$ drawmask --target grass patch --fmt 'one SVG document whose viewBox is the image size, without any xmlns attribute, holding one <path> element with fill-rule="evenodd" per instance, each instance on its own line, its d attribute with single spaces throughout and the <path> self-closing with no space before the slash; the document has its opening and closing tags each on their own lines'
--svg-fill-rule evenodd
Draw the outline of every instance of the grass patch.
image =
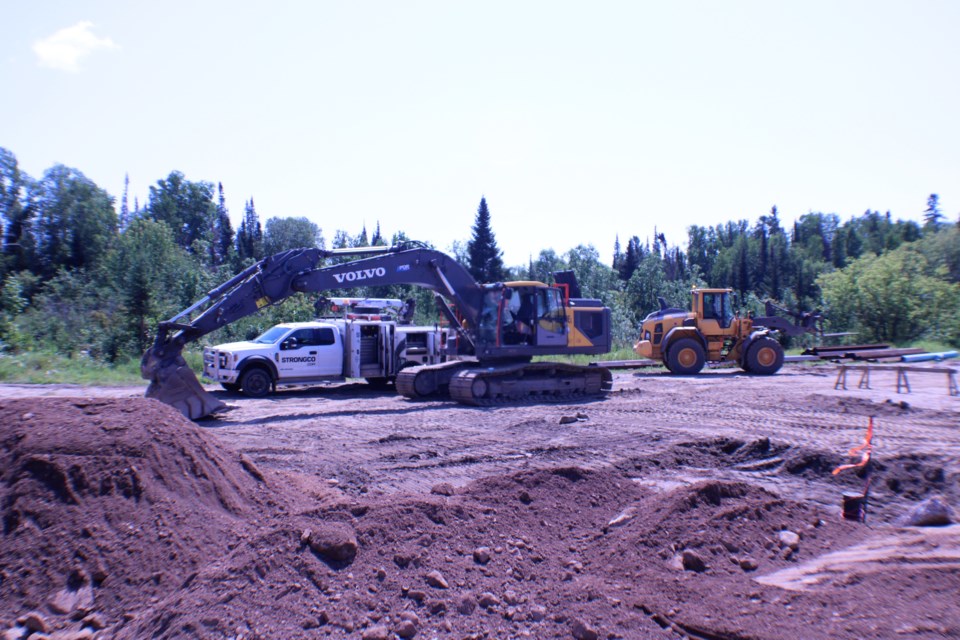
<svg viewBox="0 0 960 640">
<path fill-rule="evenodd" d="M 586 365 L 595 362 L 631 360 L 643 359 L 635 353 L 632 348 L 624 347 L 605 354 L 595 354 L 591 355 L 585 354 L 543 356 L 537 356 L 532 359 L 535 361 L 547 361 L 562 362 L 580 365 Z"/>
<path fill-rule="evenodd" d="M 46 352 L 13 353 L 0 353 L 0 382 L 7 383 L 36 384 L 73 384 L 89 386 L 117 386 L 128 385 L 133 386 L 144 385 L 148 382 L 141 377 L 139 360 L 128 359 L 111 364 L 96 360 L 82 354 L 70 357 Z M 187 362 L 195 372 L 202 371 L 202 353 L 194 351 L 188 351 L 183 354 Z"/>
<path fill-rule="evenodd" d="M 930 353 L 939 353 L 949 351 L 956 351 L 957 349 L 946 343 L 927 340 L 923 340 L 904 346 L 907 347 L 921 348 Z"/>
</svg>

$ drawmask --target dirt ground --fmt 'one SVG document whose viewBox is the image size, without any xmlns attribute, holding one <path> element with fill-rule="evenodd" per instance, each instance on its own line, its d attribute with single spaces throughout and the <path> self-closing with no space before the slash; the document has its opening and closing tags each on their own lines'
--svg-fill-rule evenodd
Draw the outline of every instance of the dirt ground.
<svg viewBox="0 0 960 640">
<path fill-rule="evenodd" d="M 911 393 L 897 394 L 895 372 L 872 373 L 869 388 L 858 388 L 859 372 L 848 372 L 847 389 L 835 389 L 837 368 L 790 365 L 773 377 L 753 377 L 725 368 L 684 379 L 649 370 L 618 370 L 610 396 L 586 403 L 472 408 L 439 401 L 415 402 L 357 383 L 286 389 L 262 401 L 215 390 L 230 410 L 193 424 L 165 405 L 142 398 L 143 388 L 0 385 L 0 633 L 2 638 L 569 638 L 830 639 L 960 637 L 960 525 L 905 527 L 902 519 L 926 498 L 960 506 L 960 398 L 949 396 L 945 374 L 910 373 Z M 875 427 L 870 470 L 830 471 L 853 460 L 847 451 L 863 443 L 871 416 Z M 865 523 L 841 518 L 842 495 L 863 492 L 870 482 Z"/>
</svg>

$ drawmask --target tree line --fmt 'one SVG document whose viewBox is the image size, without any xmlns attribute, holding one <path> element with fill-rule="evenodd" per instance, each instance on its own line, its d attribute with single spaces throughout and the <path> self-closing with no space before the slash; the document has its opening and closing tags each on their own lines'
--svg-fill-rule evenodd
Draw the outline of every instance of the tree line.
<svg viewBox="0 0 960 640">
<path fill-rule="evenodd" d="M 0 352 L 40 350 L 113 362 L 138 357 L 149 345 L 158 322 L 171 317 L 229 278 L 264 257 L 293 247 L 328 247 L 321 227 L 304 217 L 271 217 L 262 223 L 253 199 L 246 200 L 239 226 L 234 230 L 221 184 L 190 180 L 176 170 L 150 187 L 147 202 L 128 202 L 128 181 L 119 202 L 76 169 L 55 164 L 36 180 L 20 170 L 15 154 L 0 147 Z M 456 242 L 450 251 L 481 282 L 532 280 L 551 282 L 554 271 L 575 270 L 585 295 L 603 300 L 613 311 L 615 345 L 630 346 L 643 316 L 656 309 L 661 296 L 672 306 L 686 307 L 693 286 L 732 287 L 743 308 L 760 312 L 764 298 L 798 310 L 824 309 L 831 332 L 855 332 L 857 340 L 903 342 L 923 339 L 960 346 L 960 221 L 952 222 L 942 213 L 936 193 L 927 198 L 923 224 L 892 219 L 891 214 L 869 211 L 844 222 L 835 214 L 807 213 L 785 228 L 775 207 L 754 222 L 739 220 L 713 226 L 690 226 L 682 249 L 654 229 L 649 239 L 634 235 L 613 238 L 613 252 L 605 261 L 595 247 L 583 244 L 562 254 L 546 247 L 524 265 L 506 266 L 497 245 L 488 203 L 482 197 L 466 242 Z M 249 338 L 277 322 L 313 318 L 315 296 L 299 294 L 285 302 L 220 330 L 210 341 Z M 327 292 L 323 294 L 415 299 L 420 322 L 433 322 L 436 316 L 431 293 L 415 287 L 395 286 Z M 386 238 L 378 222 L 373 233 L 330 230 L 329 248 L 390 245 L 409 240 L 401 229 Z"/>
</svg>

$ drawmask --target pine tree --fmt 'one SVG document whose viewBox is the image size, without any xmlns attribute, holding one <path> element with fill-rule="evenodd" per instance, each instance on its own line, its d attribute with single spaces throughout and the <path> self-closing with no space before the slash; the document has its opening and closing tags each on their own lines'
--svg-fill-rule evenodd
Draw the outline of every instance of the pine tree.
<svg viewBox="0 0 960 640">
<path fill-rule="evenodd" d="M 371 246 L 386 246 L 386 240 L 381 236 L 380 224 L 378 220 L 376 228 L 371 240 Z"/>
<path fill-rule="evenodd" d="M 643 258 L 643 249 L 638 236 L 632 236 L 628 241 L 626 251 L 621 262 L 618 271 L 619 278 L 624 281 L 628 281 L 639 266 Z"/>
<path fill-rule="evenodd" d="M 32 219 L 36 215 L 35 206 L 28 194 L 28 187 L 30 180 L 20 169 L 15 155 L 0 146 L 0 219 L 3 223 L 2 248 L 5 266 L 15 270 L 28 268 L 28 252 L 26 246 Z"/>
<path fill-rule="evenodd" d="M 366 227 L 364 222 L 360 235 L 358 236 L 353 244 L 354 247 L 367 247 L 371 245 L 368 239 L 368 235 Z"/>
<path fill-rule="evenodd" d="M 123 232 L 128 227 L 131 220 L 130 216 L 130 212 L 128 204 L 129 178 L 129 173 L 125 174 L 124 187 L 121 202 L 120 215 L 118 223 L 120 232 Z"/>
<path fill-rule="evenodd" d="M 934 193 L 929 195 L 927 202 L 927 207 L 924 212 L 925 226 L 932 228 L 934 230 L 938 229 L 944 216 L 940 208 L 938 194 Z"/>
<path fill-rule="evenodd" d="M 263 233 L 261 224 L 252 197 L 245 205 L 245 211 L 236 240 L 238 256 L 241 260 L 252 259 L 257 261 L 263 258 Z"/>
<path fill-rule="evenodd" d="M 218 183 L 218 200 L 216 216 L 213 221 L 213 241 L 211 245 L 211 257 L 214 267 L 227 261 L 234 242 L 234 233 L 225 202 L 225 198 L 222 183 Z"/>
<path fill-rule="evenodd" d="M 478 282 L 499 282 L 505 278 L 505 271 L 502 256 L 502 252 L 498 247 L 491 227 L 490 216 L 485 197 L 482 197 L 478 209 L 472 231 L 472 237 L 468 244 L 467 250 L 468 258 L 468 270 Z"/>
</svg>

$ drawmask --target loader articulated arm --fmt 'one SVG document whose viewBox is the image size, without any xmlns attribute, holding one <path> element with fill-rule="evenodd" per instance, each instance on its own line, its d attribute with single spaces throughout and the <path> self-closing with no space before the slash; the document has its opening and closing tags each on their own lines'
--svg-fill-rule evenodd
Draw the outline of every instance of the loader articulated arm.
<svg viewBox="0 0 960 640">
<path fill-rule="evenodd" d="M 768 300 L 765 304 L 766 317 L 753 318 L 754 326 L 763 326 L 775 329 L 788 336 L 797 336 L 807 333 L 815 334 L 822 333 L 823 314 L 818 310 L 813 312 L 799 312 L 781 307 Z M 778 313 L 790 316 L 795 319 L 793 323 L 782 317 Z"/>
<path fill-rule="evenodd" d="M 459 313 L 475 328 L 480 312 L 483 291 L 462 265 L 443 253 L 422 247 L 419 243 L 407 243 L 399 246 L 328 250 L 309 248 L 289 250 L 263 259 L 209 292 L 204 298 L 169 320 L 160 323 L 154 344 L 141 358 L 141 376 L 151 381 L 146 394 L 173 406 L 193 420 L 223 409 L 224 404 L 204 390 L 182 356 L 184 346 L 226 325 L 248 316 L 269 305 L 275 304 L 298 292 L 317 292 L 335 289 L 396 284 L 411 284 L 426 287 L 453 301 Z M 325 267 L 317 267 L 323 259 L 339 255 L 372 256 Z"/>
</svg>

